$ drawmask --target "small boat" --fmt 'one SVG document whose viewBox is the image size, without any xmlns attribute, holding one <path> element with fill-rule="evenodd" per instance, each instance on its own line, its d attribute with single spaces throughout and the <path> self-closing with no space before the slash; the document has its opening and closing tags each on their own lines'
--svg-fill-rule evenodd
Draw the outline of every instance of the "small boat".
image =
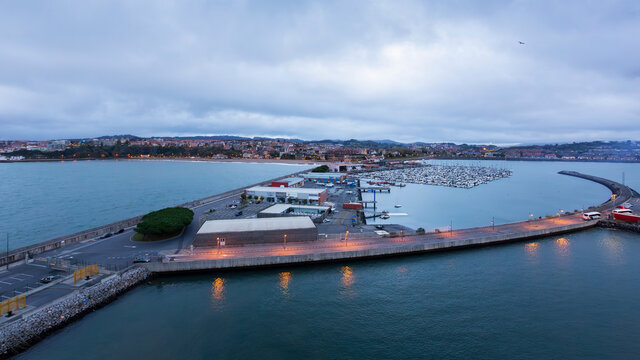
<svg viewBox="0 0 640 360">
<path fill-rule="evenodd" d="M 383 219 L 389 219 L 390 217 L 391 216 L 387 214 L 384 214 L 380 215 L 380 218 Z"/>
<path fill-rule="evenodd" d="M 397 208 L 401 208 L 403 206 L 401 205 L 396 205 L 393 207 Z"/>
</svg>

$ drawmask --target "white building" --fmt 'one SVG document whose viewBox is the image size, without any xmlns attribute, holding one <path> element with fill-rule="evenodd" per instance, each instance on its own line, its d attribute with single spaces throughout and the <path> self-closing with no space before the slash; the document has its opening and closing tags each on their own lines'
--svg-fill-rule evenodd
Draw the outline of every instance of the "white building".
<svg viewBox="0 0 640 360">
<path fill-rule="evenodd" d="M 262 198 L 267 201 L 272 202 L 305 202 L 311 204 L 316 204 L 320 205 L 326 201 L 328 197 L 327 189 L 318 189 L 290 187 L 269 187 L 258 186 L 245 189 L 245 194 L 248 199 Z"/>
</svg>

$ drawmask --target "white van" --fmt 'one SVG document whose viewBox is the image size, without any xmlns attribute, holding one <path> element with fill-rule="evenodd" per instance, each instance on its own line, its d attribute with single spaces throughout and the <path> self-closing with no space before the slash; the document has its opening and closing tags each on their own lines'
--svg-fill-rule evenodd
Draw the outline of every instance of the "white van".
<svg viewBox="0 0 640 360">
<path fill-rule="evenodd" d="M 631 214 L 634 212 L 630 209 L 622 208 L 617 208 L 612 211 L 613 214 Z"/>
<path fill-rule="evenodd" d="M 588 212 L 582 214 L 582 218 L 585 220 L 592 220 L 599 219 L 601 218 L 601 214 L 598 212 Z"/>
</svg>

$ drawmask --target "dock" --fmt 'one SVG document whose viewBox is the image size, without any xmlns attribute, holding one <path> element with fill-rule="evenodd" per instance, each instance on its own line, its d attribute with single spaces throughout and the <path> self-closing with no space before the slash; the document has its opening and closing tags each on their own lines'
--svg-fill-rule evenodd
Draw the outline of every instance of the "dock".
<svg viewBox="0 0 640 360">
<path fill-rule="evenodd" d="M 378 187 L 372 186 L 370 187 L 358 187 L 357 189 L 363 192 L 381 192 L 379 193 L 385 192 L 390 193 L 391 189 L 390 187 Z"/>
</svg>

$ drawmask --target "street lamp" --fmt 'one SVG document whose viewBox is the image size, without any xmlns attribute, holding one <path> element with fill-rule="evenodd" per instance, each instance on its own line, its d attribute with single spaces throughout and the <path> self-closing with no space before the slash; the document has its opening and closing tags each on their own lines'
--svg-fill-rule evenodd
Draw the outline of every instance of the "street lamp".
<svg viewBox="0 0 640 360">
<path fill-rule="evenodd" d="M 349 231 L 347 230 L 345 234 L 345 247 L 348 246 L 348 239 Z"/>
<path fill-rule="evenodd" d="M 284 241 L 283 246 L 285 250 L 286 248 L 286 242 L 287 236 L 288 235 L 284 234 Z"/>
<path fill-rule="evenodd" d="M 221 238 L 217 237 L 218 252 L 219 255 L 220 252 L 220 239 Z"/>
</svg>

